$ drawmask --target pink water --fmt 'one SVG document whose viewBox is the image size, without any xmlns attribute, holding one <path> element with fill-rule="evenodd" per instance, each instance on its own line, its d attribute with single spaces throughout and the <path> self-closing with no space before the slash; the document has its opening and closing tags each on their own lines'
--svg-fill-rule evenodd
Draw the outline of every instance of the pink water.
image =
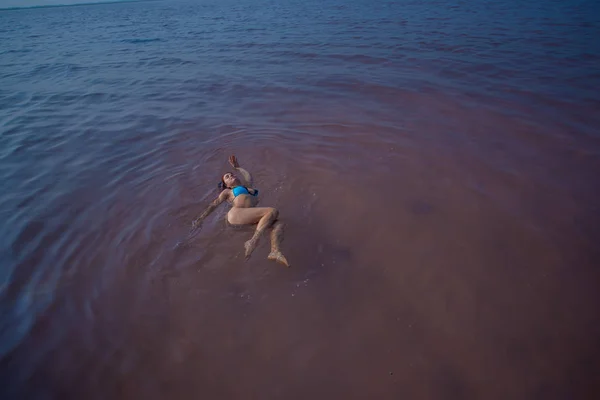
<svg viewBox="0 0 600 400">
<path fill-rule="evenodd" d="M 398 399 L 593 399 L 600 391 L 599 259 L 600 87 L 597 6 L 589 1 L 473 2 L 261 2 L 156 2 L 0 11 L 0 218 L 0 394 L 2 398 L 77 399 L 262 399 L 351 398 Z M 262 205 L 278 207 L 287 225 L 283 249 L 293 266 L 287 270 L 266 260 L 269 242 L 265 238 L 249 262 L 244 262 L 243 245 L 253 231 L 225 226 L 226 205 L 208 219 L 197 236 L 188 238 L 191 221 L 216 197 L 216 185 L 232 153 L 254 174 Z"/>
</svg>

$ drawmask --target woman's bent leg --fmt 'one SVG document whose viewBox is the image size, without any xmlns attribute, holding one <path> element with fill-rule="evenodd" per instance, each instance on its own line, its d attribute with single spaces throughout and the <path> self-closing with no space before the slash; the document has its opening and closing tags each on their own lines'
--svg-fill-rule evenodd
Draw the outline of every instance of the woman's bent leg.
<svg viewBox="0 0 600 400">
<path fill-rule="evenodd" d="M 245 253 L 246 259 L 248 259 L 258 244 L 260 237 L 266 229 L 270 227 L 276 220 L 278 216 L 278 210 L 272 207 L 259 221 L 255 232 L 253 236 L 250 240 L 245 243 Z"/>
<path fill-rule="evenodd" d="M 234 207 L 228 212 L 227 217 L 228 222 L 233 225 L 248 225 L 257 223 L 267 214 L 273 209 L 269 207 L 265 207 L 243 208 Z"/>
<path fill-rule="evenodd" d="M 239 208 L 235 207 L 230 210 L 228 214 L 228 222 L 235 225 L 242 225 L 258 223 L 256 230 L 252 238 L 245 243 L 245 255 L 248 259 L 256 247 L 262 233 L 274 223 L 278 216 L 278 211 L 274 208 L 262 207 L 258 208 Z"/>
<path fill-rule="evenodd" d="M 290 266 L 285 256 L 281 253 L 280 249 L 280 245 L 283 239 L 283 232 L 284 224 L 278 220 L 275 224 L 271 233 L 271 251 L 267 258 L 270 260 L 275 261 L 289 267 Z"/>
</svg>

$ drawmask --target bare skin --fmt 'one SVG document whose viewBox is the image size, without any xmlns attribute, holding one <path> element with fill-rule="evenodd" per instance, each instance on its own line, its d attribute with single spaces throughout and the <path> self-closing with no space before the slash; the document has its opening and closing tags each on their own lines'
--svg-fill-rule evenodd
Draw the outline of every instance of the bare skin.
<svg viewBox="0 0 600 400">
<path fill-rule="evenodd" d="M 227 215 L 227 221 L 233 225 L 245 225 L 258 224 L 253 237 L 245 243 L 245 258 L 249 258 L 257 246 L 260 238 L 266 230 L 271 228 L 271 251 L 267 258 L 289 267 L 289 263 L 280 250 L 280 245 L 283 239 L 283 232 L 284 224 L 278 220 L 279 212 L 276 208 L 268 207 L 256 207 L 258 200 L 254 195 L 255 189 L 251 188 L 253 183 L 251 174 L 241 167 L 236 157 L 232 155 L 229 159 L 231 166 L 241 174 L 240 178 L 232 173 L 223 174 L 222 181 L 225 187 L 218 196 L 205 210 L 202 214 L 195 219 L 192 225 L 194 230 L 200 226 L 203 220 L 223 202 L 228 201 L 232 206 Z M 239 194 L 235 197 L 232 189 L 238 186 L 245 186 L 250 194 Z"/>
</svg>

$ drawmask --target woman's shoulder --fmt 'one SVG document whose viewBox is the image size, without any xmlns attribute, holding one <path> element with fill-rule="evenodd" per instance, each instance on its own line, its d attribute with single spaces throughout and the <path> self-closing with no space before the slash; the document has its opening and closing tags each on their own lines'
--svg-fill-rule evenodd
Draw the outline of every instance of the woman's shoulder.
<svg viewBox="0 0 600 400">
<path fill-rule="evenodd" d="M 228 188 L 225 188 L 220 192 L 219 197 L 222 200 L 227 200 L 232 194 L 232 190 Z"/>
</svg>

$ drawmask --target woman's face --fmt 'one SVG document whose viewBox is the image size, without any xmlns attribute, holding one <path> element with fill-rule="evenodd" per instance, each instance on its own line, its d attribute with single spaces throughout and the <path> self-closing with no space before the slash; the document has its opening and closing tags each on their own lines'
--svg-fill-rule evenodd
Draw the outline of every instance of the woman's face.
<svg viewBox="0 0 600 400">
<path fill-rule="evenodd" d="M 234 174 L 230 173 L 225 173 L 222 178 L 224 183 L 229 188 L 233 187 L 239 184 L 239 180 L 238 179 Z"/>
</svg>

